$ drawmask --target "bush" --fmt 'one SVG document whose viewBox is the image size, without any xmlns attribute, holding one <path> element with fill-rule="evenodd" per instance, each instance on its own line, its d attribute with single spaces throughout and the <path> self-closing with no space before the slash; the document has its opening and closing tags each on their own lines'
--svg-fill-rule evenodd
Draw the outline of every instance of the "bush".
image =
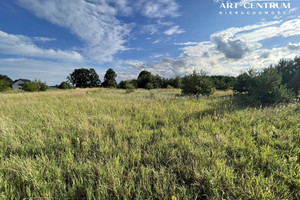
<svg viewBox="0 0 300 200">
<path fill-rule="evenodd" d="M 0 74 L 0 91 L 4 91 L 9 89 L 11 86 L 13 82 L 8 76 Z"/>
<path fill-rule="evenodd" d="M 253 103 L 257 104 L 257 103 L 262 105 L 278 103 L 291 102 L 295 97 L 293 91 L 285 87 L 287 86 L 280 83 L 282 82 L 282 78 L 281 73 L 278 72 L 275 68 L 271 67 L 268 68 L 266 68 L 263 72 L 258 74 L 257 76 L 253 78 L 253 84 L 250 88 L 249 90 Z"/>
<path fill-rule="evenodd" d="M 65 82 L 61 82 L 61 84 L 57 87 L 60 89 L 71 89 L 72 87 L 69 83 Z"/>
<path fill-rule="evenodd" d="M 198 74 L 194 71 L 192 74 L 184 76 L 182 79 L 182 87 L 181 87 L 183 95 L 198 95 L 196 96 L 202 95 L 206 95 L 208 96 L 212 94 L 213 90 L 213 85 L 209 78 L 207 76 Z"/>
<path fill-rule="evenodd" d="M 49 87 L 45 84 L 47 83 L 43 83 L 39 81 L 40 89 L 40 91 L 46 91 L 48 88 Z"/>
<path fill-rule="evenodd" d="M 46 83 L 44 83 L 39 80 L 35 80 L 35 81 L 25 83 L 23 86 L 23 90 L 26 91 L 30 92 L 39 91 L 46 91 L 48 89 L 48 85 L 47 87 Z"/>
<path fill-rule="evenodd" d="M 3 91 L 7 90 L 11 87 L 10 86 L 8 82 L 4 80 L 0 80 L 0 92 Z"/>
<path fill-rule="evenodd" d="M 237 81 L 234 87 L 235 90 L 240 93 L 248 93 L 248 100 L 251 104 L 258 105 L 256 104 L 263 105 L 267 105 L 279 103 L 284 103 L 291 102 L 295 97 L 295 93 L 293 90 L 286 87 L 286 84 L 283 84 L 282 79 L 282 73 L 275 67 L 270 66 L 269 68 L 264 69 L 264 71 L 259 73 L 252 69 L 247 72 L 243 73 L 237 77 Z"/>
<path fill-rule="evenodd" d="M 128 83 L 127 82 L 125 86 L 126 92 L 127 93 L 131 93 L 135 91 L 135 88 L 133 84 Z"/>
<path fill-rule="evenodd" d="M 254 82 L 254 78 L 257 74 L 256 70 L 254 69 L 250 69 L 246 72 L 244 72 L 238 76 L 235 83 L 233 87 L 233 91 L 234 90 L 239 93 L 248 93 L 250 92 L 250 88 L 253 86 Z"/>
<path fill-rule="evenodd" d="M 145 89 L 146 89 L 150 90 L 155 88 L 153 87 L 152 83 L 148 82 L 147 84 L 146 82 Z"/>
</svg>

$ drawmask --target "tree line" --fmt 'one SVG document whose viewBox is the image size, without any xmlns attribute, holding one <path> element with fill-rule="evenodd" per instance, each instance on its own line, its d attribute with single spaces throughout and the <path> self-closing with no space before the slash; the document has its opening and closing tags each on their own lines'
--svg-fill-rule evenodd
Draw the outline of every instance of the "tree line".
<svg viewBox="0 0 300 200">
<path fill-rule="evenodd" d="M 298 56 L 291 60 L 281 59 L 278 64 L 269 67 L 260 72 L 253 68 L 243 73 L 236 77 L 230 76 L 208 76 L 205 72 L 201 71 L 200 73 L 194 72 L 183 77 L 177 76 L 174 78 L 164 78 L 158 75 L 154 75 L 150 72 L 145 70 L 141 71 L 136 79 L 127 80 L 123 80 L 118 83 L 116 82 L 117 73 L 111 68 L 106 71 L 103 83 L 100 79 L 99 76 L 93 68 L 89 69 L 84 68 L 76 69 L 65 79 L 68 79 L 55 87 L 62 89 L 96 87 L 115 88 L 126 89 L 128 93 L 133 91 L 138 88 L 149 89 L 166 88 L 181 88 L 183 95 L 193 95 L 197 96 L 204 95 L 208 96 L 212 94 L 215 89 L 220 90 L 226 90 L 230 89 L 234 90 L 236 94 L 242 94 L 247 97 L 249 103 L 265 105 L 283 102 L 290 102 L 299 97 L 300 83 L 300 57 Z M 49 87 L 38 79 L 24 84 L 22 88 L 26 91 L 44 91 Z M 12 86 L 13 81 L 8 76 L 0 74 L 0 91 L 3 91 Z"/>
<path fill-rule="evenodd" d="M 137 79 L 125 80 L 120 81 L 118 85 L 116 80 L 117 74 L 112 68 L 108 69 L 104 77 L 104 82 L 101 83 L 99 77 L 93 68 L 89 69 L 82 68 L 80 69 L 75 69 L 67 78 L 67 80 L 72 86 L 81 88 L 94 87 L 117 88 L 123 89 L 132 88 L 154 89 L 161 88 L 182 88 L 183 83 L 188 82 L 188 77 L 199 77 L 200 83 L 205 78 L 204 82 L 207 82 L 209 87 L 218 89 L 222 90 L 226 90 L 232 88 L 236 80 L 236 78 L 232 76 L 208 76 L 202 72 L 199 74 L 193 71 L 193 74 L 182 77 L 178 76 L 174 78 L 164 78 L 158 75 L 154 75 L 150 72 L 145 70 L 141 71 L 138 76 Z"/>
</svg>

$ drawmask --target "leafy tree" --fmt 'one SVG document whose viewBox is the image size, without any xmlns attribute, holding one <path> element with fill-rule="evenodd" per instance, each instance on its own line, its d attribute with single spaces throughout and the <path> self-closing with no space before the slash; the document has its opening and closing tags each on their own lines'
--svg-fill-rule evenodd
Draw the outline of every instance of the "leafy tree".
<svg viewBox="0 0 300 200">
<path fill-rule="evenodd" d="M 98 75 L 94 69 L 93 68 L 89 69 L 82 68 L 80 69 L 75 69 L 67 78 L 67 79 L 73 86 L 83 88 L 92 87 L 96 87 L 100 86 L 100 82 L 101 83 Z"/>
<path fill-rule="evenodd" d="M 7 90 L 9 87 L 9 86 L 5 80 L 1 79 L 0 80 L 0 92 L 3 91 Z"/>
<path fill-rule="evenodd" d="M 152 75 L 152 81 L 150 83 L 152 84 L 153 88 L 166 88 L 168 84 L 167 85 L 166 79 L 163 78 L 158 75 L 154 75 L 153 77 Z"/>
<path fill-rule="evenodd" d="M 152 76 L 151 72 L 144 70 L 143 71 L 142 70 L 138 76 L 138 87 L 141 88 L 146 88 L 146 84 L 148 83 L 152 83 L 154 78 L 153 79 L 153 74 Z"/>
<path fill-rule="evenodd" d="M 3 80 L 7 82 L 7 84 L 12 85 L 13 83 L 12 79 L 5 75 L 0 74 L 0 80 Z"/>
<path fill-rule="evenodd" d="M 0 91 L 2 91 L 6 90 L 10 88 L 13 82 L 8 76 L 4 75 L 1 75 L 0 73 Z"/>
<path fill-rule="evenodd" d="M 117 83 L 115 79 L 117 76 L 116 72 L 112 69 L 111 68 L 107 70 L 105 75 L 104 78 L 104 83 L 103 81 L 102 86 L 107 88 L 110 87 L 116 87 L 117 85 Z"/>
<path fill-rule="evenodd" d="M 38 81 L 38 82 L 40 86 L 40 91 L 45 91 L 49 88 L 45 82 Z"/>
<path fill-rule="evenodd" d="M 72 87 L 70 84 L 64 81 L 65 82 L 61 82 L 61 84 L 57 87 L 60 89 L 71 89 Z"/>
<path fill-rule="evenodd" d="M 182 93 L 186 95 L 198 95 L 196 96 L 203 95 L 208 95 L 212 94 L 213 90 L 213 85 L 209 78 L 207 76 L 198 74 L 194 71 L 192 74 L 184 76 L 182 79 Z"/>
<path fill-rule="evenodd" d="M 48 87 L 45 82 L 41 82 L 40 80 L 34 80 L 36 81 L 27 82 L 23 84 L 23 90 L 30 92 L 39 91 L 45 91 L 49 88 Z"/>
</svg>

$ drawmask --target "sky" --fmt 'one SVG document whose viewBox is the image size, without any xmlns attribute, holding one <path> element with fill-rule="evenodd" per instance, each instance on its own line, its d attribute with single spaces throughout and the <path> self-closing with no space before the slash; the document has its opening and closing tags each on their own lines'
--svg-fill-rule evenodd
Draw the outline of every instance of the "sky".
<svg viewBox="0 0 300 200">
<path fill-rule="evenodd" d="M 108 67 L 114 69 L 118 75 L 117 81 L 136 78 L 143 69 L 164 77 L 170 78 L 178 75 L 183 76 L 194 71 L 204 71 L 211 75 L 228 75 L 235 76 L 252 67 L 260 70 L 278 62 L 282 58 L 291 59 L 300 54 L 300 0 L 261 0 L 257 1 L 251 0 L 1 0 L 0 5 L 0 74 L 5 74 L 14 80 L 20 78 L 45 81 L 49 85 L 54 85 L 66 80 L 67 76 L 77 68 L 94 68 L 99 75 L 101 82 Z"/>
</svg>

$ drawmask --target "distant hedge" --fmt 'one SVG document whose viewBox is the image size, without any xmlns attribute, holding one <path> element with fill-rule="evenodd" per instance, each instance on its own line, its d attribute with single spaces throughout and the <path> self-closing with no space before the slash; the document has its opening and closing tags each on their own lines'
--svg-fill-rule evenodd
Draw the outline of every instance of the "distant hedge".
<svg viewBox="0 0 300 200">
<path fill-rule="evenodd" d="M 30 92 L 39 91 L 45 91 L 49 88 L 48 87 L 45 82 L 41 82 L 40 80 L 36 80 L 34 81 L 28 82 L 23 84 L 23 90 L 26 91 Z"/>
</svg>

